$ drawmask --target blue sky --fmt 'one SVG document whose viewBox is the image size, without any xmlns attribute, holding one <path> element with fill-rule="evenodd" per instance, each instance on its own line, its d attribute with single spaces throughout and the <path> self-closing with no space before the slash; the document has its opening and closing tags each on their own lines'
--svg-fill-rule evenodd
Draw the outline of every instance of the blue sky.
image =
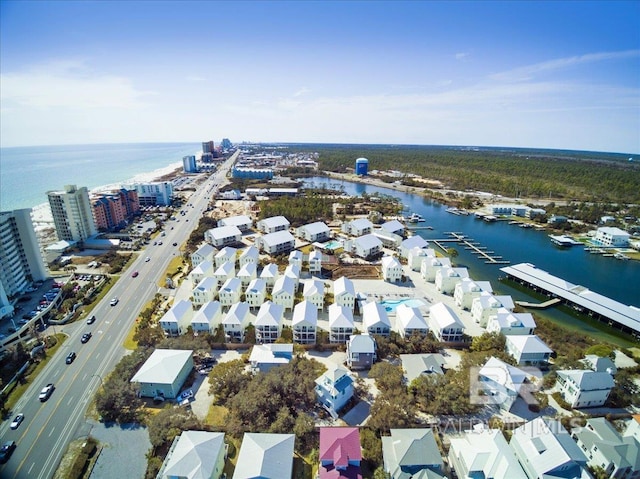
<svg viewBox="0 0 640 479">
<path fill-rule="evenodd" d="M 0 143 L 1 147 L 56 144 L 218 140 L 246 141 L 425 144 L 537 147 L 640 153 L 640 2 L 522 2 L 383 2 L 291 2 L 52 1 L 0 1 Z"/>
</svg>

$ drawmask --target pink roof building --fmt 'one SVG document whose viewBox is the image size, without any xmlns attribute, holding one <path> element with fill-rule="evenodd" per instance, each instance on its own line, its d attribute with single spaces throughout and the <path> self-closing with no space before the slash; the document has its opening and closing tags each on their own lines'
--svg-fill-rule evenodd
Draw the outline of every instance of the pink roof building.
<svg viewBox="0 0 640 479">
<path fill-rule="evenodd" d="M 358 427 L 320 427 L 320 445 L 319 456 L 320 462 L 319 479 L 362 479 L 360 464 L 362 456 Z"/>
</svg>

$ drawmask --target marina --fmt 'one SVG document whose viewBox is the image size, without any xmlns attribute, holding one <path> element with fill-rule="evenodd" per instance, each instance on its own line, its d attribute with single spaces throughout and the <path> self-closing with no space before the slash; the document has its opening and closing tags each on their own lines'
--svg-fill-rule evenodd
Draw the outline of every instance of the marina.
<svg viewBox="0 0 640 479">
<path fill-rule="evenodd" d="M 441 243 L 453 242 L 458 243 L 463 245 L 465 249 L 472 251 L 476 255 L 481 258 L 484 259 L 486 264 L 510 264 L 510 261 L 504 260 L 503 261 L 502 256 L 495 255 L 493 251 L 489 251 L 483 246 L 462 234 L 463 233 L 452 232 L 448 233 L 453 238 L 441 239 L 431 239 L 430 241 L 437 245 L 441 249 L 444 251 L 448 250 Z"/>
</svg>

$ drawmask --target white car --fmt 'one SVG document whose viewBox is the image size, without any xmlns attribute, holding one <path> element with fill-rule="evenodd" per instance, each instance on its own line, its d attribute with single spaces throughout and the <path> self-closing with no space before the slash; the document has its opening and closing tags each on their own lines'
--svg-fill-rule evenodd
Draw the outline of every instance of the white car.
<svg viewBox="0 0 640 479">
<path fill-rule="evenodd" d="M 117 305 L 119 301 L 117 297 L 114 297 L 110 302 L 110 306 L 114 306 Z"/>
<path fill-rule="evenodd" d="M 145 262 L 149 262 L 150 261 L 150 257 L 146 257 L 145 260 Z"/>
</svg>

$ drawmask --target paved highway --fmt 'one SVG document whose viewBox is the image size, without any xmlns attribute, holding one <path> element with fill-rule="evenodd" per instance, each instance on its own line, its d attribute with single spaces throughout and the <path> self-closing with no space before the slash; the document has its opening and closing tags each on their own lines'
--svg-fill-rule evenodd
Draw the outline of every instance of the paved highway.
<svg viewBox="0 0 640 479">
<path fill-rule="evenodd" d="M 163 244 L 147 247 L 111 289 L 110 293 L 92 310 L 98 320 L 91 326 L 79 321 L 64 327 L 64 331 L 69 337 L 57 353 L 23 395 L 12 412 L 11 417 L 0 425 L 0 441 L 15 440 L 18 446 L 7 463 L 0 466 L 0 478 L 46 479 L 53 476 L 70 441 L 89 433 L 84 420 L 86 409 L 99 385 L 126 352 L 122 345 L 140 310 L 158 291 L 158 285 L 173 257 L 181 254 L 179 247 L 197 225 L 202 213 L 236 158 L 237 152 L 228 160 L 192 194 L 188 201 L 192 206 L 183 205 L 184 216 L 179 214 L 175 217 L 181 221 L 168 221 L 165 236 L 161 237 Z M 48 383 L 54 383 L 56 389 L 46 402 L 40 402 L 38 398 L 39 392 Z M 10 430 L 10 423 L 15 415 L 21 412 L 25 414 L 25 420 L 17 430 Z M 77 358 L 69 365 L 65 364 L 66 355 L 72 351 L 77 352 Z M 87 332 L 93 333 L 91 339 L 86 344 L 81 344 L 80 337 Z M 110 306 L 109 302 L 114 296 L 120 300 L 116 306 Z M 132 271 L 138 271 L 138 277 L 131 277 Z M 148 255 L 150 262 L 144 261 Z"/>
</svg>

